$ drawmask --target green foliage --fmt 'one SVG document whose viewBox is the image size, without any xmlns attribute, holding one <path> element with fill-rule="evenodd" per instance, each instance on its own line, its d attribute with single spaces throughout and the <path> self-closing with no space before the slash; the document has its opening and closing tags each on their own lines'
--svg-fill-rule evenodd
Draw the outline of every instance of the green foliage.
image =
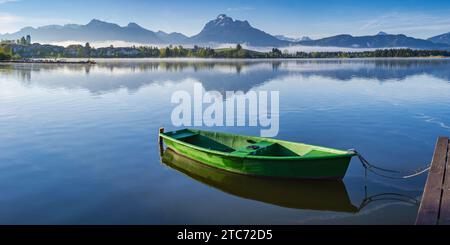
<svg viewBox="0 0 450 245">
<path fill-rule="evenodd" d="M 266 58 L 284 58 L 282 53 L 281 50 L 277 49 L 278 48 L 273 48 L 270 52 L 266 53 Z"/>
<path fill-rule="evenodd" d="M 142 47 L 138 47 L 137 49 L 143 57 L 160 57 L 160 51 L 157 47 L 153 47 L 141 46 Z"/>
<path fill-rule="evenodd" d="M 84 50 L 85 55 L 90 58 L 91 57 L 91 53 L 92 49 L 89 42 L 88 41 L 85 45 Z"/>
<path fill-rule="evenodd" d="M 387 49 L 371 51 L 353 52 L 303 52 L 289 53 L 286 49 L 283 53 L 280 49 L 274 48 L 268 52 L 259 52 L 245 49 L 239 44 L 234 48 L 213 49 L 208 47 L 203 47 L 195 46 L 192 48 L 185 48 L 182 46 L 170 46 L 162 48 L 148 46 L 132 47 L 117 47 L 95 48 L 86 43 L 85 46 L 79 45 L 71 45 L 65 48 L 59 46 L 35 44 L 31 45 L 13 44 L 2 44 L 0 52 L 0 58 L 4 60 L 18 57 L 29 58 L 113 58 L 169 58 L 186 57 L 209 58 L 235 58 L 239 59 L 244 58 L 295 58 L 299 59 L 314 58 L 366 58 L 389 57 L 450 57 L 450 52 L 441 50 L 423 50 L 401 49 Z M 10 51 L 14 49 L 14 54 Z"/>
<path fill-rule="evenodd" d="M 27 41 L 26 41 L 25 37 L 21 37 L 20 41 L 18 42 L 23 45 L 27 45 Z"/>
<path fill-rule="evenodd" d="M 238 46 L 234 49 L 230 48 L 226 49 L 219 49 L 214 51 L 216 51 L 215 58 L 264 58 L 266 54 L 259 52 L 253 51 L 240 48 Z"/>
<path fill-rule="evenodd" d="M 446 57 L 450 57 L 450 52 L 441 50 L 424 50 L 402 49 L 383 49 L 381 50 L 370 51 L 356 52 L 313 52 L 309 53 L 303 52 L 298 52 L 291 58 L 381 58 L 385 57 L 389 58 L 398 57 L 402 57 L 406 58 L 411 57 L 440 57 L 438 56 Z"/>
<path fill-rule="evenodd" d="M 3 61 L 12 59 L 13 57 L 11 50 L 6 46 L 2 46 L 4 45 L 0 46 L 0 61 Z"/>
</svg>

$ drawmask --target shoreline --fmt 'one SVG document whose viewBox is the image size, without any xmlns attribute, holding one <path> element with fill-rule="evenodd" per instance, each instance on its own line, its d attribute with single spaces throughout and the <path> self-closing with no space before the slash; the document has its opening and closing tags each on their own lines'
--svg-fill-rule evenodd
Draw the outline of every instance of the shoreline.
<svg viewBox="0 0 450 245">
<path fill-rule="evenodd" d="M 6 60 L 0 61 L 0 63 L 9 63 L 28 64 L 85 64 L 92 65 L 97 63 L 96 61 L 92 60 L 84 60 L 80 61 L 70 60 L 53 60 L 41 59 L 37 59 L 35 60 L 32 59 L 28 60 Z"/>
<path fill-rule="evenodd" d="M 274 60 L 278 61 L 295 60 L 387 60 L 385 59 L 394 60 L 405 60 L 409 59 L 426 60 L 439 60 L 450 59 L 450 57 L 440 56 L 432 56 L 428 57 L 419 56 L 415 57 L 355 57 L 351 58 L 347 57 L 343 58 L 280 58 L 211 58 L 189 57 L 166 57 L 162 58 L 152 57 L 141 57 L 105 58 L 100 58 L 85 60 L 80 60 L 81 58 L 66 58 L 63 60 L 39 59 L 21 60 L 0 60 L 0 63 L 31 64 L 75 64 L 94 65 L 98 63 L 97 61 L 120 60 L 128 60 L 132 61 L 147 60 L 156 60 L 165 61 L 176 60 L 180 61 L 184 60 L 189 61 L 189 60 L 220 61 L 259 60 Z"/>
</svg>

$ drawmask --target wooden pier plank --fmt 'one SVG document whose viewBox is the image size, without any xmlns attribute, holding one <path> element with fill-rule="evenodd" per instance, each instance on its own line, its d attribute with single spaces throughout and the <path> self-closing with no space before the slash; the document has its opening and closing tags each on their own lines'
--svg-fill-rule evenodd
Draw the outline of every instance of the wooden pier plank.
<svg viewBox="0 0 450 245">
<path fill-rule="evenodd" d="M 416 222 L 417 225 L 437 225 L 439 220 L 439 213 L 441 201 L 442 191 L 442 187 L 445 173 L 447 153 L 448 146 L 449 140 L 447 137 L 440 137 L 437 142 L 433 158 L 431 167 L 425 187 L 423 195 L 422 200 Z"/>
<path fill-rule="evenodd" d="M 442 225 L 450 225 L 450 141 L 447 150 L 446 170 L 444 183 L 443 188 L 442 198 L 440 210 L 439 224 Z"/>
</svg>

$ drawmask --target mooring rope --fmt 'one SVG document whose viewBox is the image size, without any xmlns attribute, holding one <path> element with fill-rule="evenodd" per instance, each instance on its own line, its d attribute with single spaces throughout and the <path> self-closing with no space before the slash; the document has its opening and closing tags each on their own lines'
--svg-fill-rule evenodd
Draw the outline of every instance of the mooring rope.
<svg viewBox="0 0 450 245">
<path fill-rule="evenodd" d="M 362 164 L 365 169 L 377 175 L 385 178 L 398 179 L 407 179 L 415 177 L 429 171 L 431 167 L 431 163 L 423 167 L 421 167 L 415 170 L 409 171 L 404 171 L 388 169 L 382 168 L 372 164 L 365 159 L 359 152 L 354 149 L 347 151 L 354 154 L 358 157 Z M 401 174 L 401 176 L 391 176 L 384 174 L 378 172 L 384 172 L 392 174 Z"/>
</svg>

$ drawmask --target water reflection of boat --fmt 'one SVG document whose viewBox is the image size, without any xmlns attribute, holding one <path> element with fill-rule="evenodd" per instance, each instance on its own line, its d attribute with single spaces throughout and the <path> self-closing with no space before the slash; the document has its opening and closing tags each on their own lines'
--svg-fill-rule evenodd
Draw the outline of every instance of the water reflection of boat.
<svg viewBox="0 0 450 245">
<path fill-rule="evenodd" d="M 262 178 L 237 174 L 210 167 L 180 155 L 169 149 L 167 149 L 162 156 L 163 163 L 170 167 L 179 171 L 196 180 L 230 194 L 244 198 L 263 202 L 289 208 L 356 213 L 359 209 L 352 204 L 343 181 L 322 180 L 306 180 Z"/>
</svg>

